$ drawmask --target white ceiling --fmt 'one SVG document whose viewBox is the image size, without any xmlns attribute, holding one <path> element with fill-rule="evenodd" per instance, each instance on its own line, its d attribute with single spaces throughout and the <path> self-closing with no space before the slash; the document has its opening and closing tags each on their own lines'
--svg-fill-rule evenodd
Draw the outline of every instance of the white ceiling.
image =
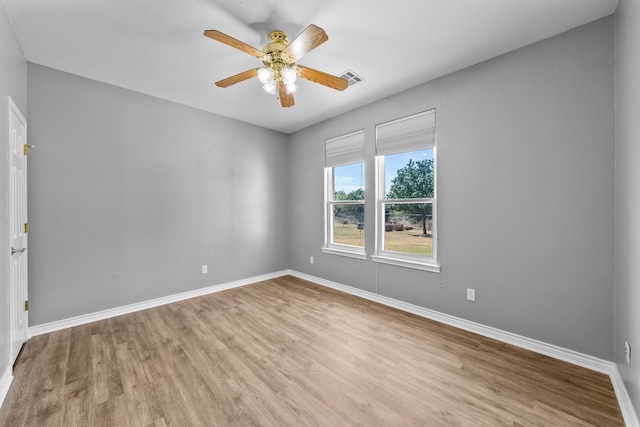
<svg viewBox="0 0 640 427">
<path fill-rule="evenodd" d="M 290 133 L 438 77 L 608 15 L 616 11 L 617 0 L 264 0 L 3 0 L 27 60 L 32 62 L 283 132 Z M 301 59 L 300 64 L 337 75 L 349 69 L 361 75 L 366 81 L 341 92 L 303 80 L 295 94 L 296 105 L 286 110 L 278 106 L 274 96 L 265 93 L 255 78 L 224 89 L 216 87 L 213 82 L 261 65 L 257 58 L 203 36 L 205 29 L 216 29 L 260 49 L 266 43 L 268 33 L 276 28 L 286 31 L 292 39 L 310 23 L 325 29 L 328 41 Z"/>
</svg>

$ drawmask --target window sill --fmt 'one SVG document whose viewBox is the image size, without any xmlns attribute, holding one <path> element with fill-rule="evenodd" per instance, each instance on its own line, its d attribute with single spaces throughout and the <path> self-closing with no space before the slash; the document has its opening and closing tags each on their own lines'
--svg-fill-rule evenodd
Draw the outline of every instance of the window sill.
<svg viewBox="0 0 640 427">
<path fill-rule="evenodd" d="M 334 255 L 343 256 L 360 259 L 364 260 L 368 259 L 366 253 L 362 252 L 358 252 L 349 250 L 323 247 L 322 250 L 323 253 Z"/>
<path fill-rule="evenodd" d="M 432 263 L 415 261 L 392 257 L 386 256 L 376 255 L 372 255 L 371 259 L 375 262 L 386 264 L 422 270 L 436 273 L 440 273 L 440 265 Z"/>
</svg>

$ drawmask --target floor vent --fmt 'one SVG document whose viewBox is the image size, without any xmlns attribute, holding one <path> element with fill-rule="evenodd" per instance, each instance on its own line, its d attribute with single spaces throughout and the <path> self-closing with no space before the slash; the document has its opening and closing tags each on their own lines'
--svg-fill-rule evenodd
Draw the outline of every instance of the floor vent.
<svg viewBox="0 0 640 427">
<path fill-rule="evenodd" d="M 348 86 L 352 86 L 365 80 L 360 76 L 354 72 L 350 70 L 347 70 L 339 76 L 339 77 L 348 81 Z"/>
</svg>

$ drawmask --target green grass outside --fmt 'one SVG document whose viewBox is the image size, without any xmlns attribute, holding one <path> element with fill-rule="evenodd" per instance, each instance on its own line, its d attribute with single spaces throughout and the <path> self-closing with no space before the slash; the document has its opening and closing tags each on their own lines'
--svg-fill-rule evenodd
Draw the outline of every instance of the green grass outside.
<svg viewBox="0 0 640 427">
<path fill-rule="evenodd" d="M 334 224 L 334 243 L 341 244 L 363 247 L 364 245 L 364 230 L 358 230 L 356 224 L 343 224 L 336 221 Z"/>
<path fill-rule="evenodd" d="M 426 237 L 422 235 L 422 229 L 417 229 L 385 232 L 385 250 L 412 254 L 424 256 L 432 256 L 432 240 L 431 236 Z M 358 230 L 356 224 L 344 224 L 337 222 L 334 225 L 334 243 L 363 247 L 364 245 L 364 230 Z"/>
</svg>

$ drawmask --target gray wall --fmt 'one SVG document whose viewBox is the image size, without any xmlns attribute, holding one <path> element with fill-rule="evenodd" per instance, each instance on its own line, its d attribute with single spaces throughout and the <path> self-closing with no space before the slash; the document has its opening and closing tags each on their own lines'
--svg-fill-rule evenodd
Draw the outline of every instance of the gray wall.
<svg viewBox="0 0 640 427">
<path fill-rule="evenodd" d="M 0 160 L 2 164 L 0 168 L 0 195 L 2 199 L 0 213 L 0 240 L 3 250 L 8 250 L 9 234 L 9 209 L 8 205 L 9 191 L 9 158 L 7 97 L 10 96 L 23 114 L 27 114 L 26 70 L 27 66 L 17 39 L 7 16 L 4 3 L 0 2 Z M 9 253 L 4 251 L 0 259 L 0 376 L 2 376 L 9 365 L 9 258 L 3 254 Z"/>
<path fill-rule="evenodd" d="M 29 166 L 30 250 L 30 326 L 36 325 L 217 284 L 287 269 L 287 192 L 286 135 L 30 63 L 28 69 L 29 135 L 33 148 Z M 209 274 L 201 274 L 201 265 L 208 265 Z"/>
<path fill-rule="evenodd" d="M 391 97 L 293 134 L 289 144 L 290 188 L 292 212 L 290 245 L 290 267 L 296 270 L 602 358 L 611 360 L 613 347 L 614 203 L 614 22 L 611 16 Z M 441 274 L 436 274 L 321 253 L 323 220 L 323 139 L 364 128 L 367 146 L 366 195 L 372 198 L 374 186 L 374 124 L 431 108 L 437 107 L 438 207 Z M 370 255 L 374 249 L 374 206 L 370 198 L 366 208 L 366 250 Z M 476 288 L 476 302 L 466 302 L 466 287 Z M 316 264 L 309 264 L 309 256 L 315 256 Z"/>
<path fill-rule="evenodd" d="M 637 120 L 640 116 L 640 63 L 638 53 L 640 49 L 640 3 L 635 0 L 620 0 L 616 16 L 616 192 L 615 219 L 616 223 L 615 318 L 614 361 L 618 363 L 619 369 L 636 410 L 640 415 L 640 169 L 638 165 L 640 158 L 640 124 Z M 632 347 L 632 363 L 628 367 L 624 358 L 624 341 L 629 341 Z"/>
</svg>

